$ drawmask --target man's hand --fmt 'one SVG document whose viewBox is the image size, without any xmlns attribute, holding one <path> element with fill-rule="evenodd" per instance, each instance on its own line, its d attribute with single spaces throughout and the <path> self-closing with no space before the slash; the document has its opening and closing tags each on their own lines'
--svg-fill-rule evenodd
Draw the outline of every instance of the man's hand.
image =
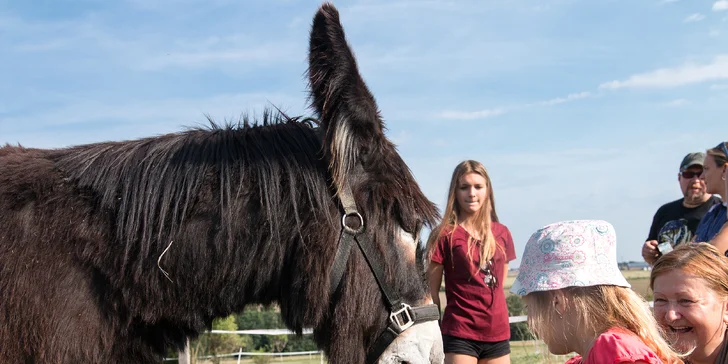
<svg viewBox="0 0 728 364">
<path fill-rule="evenodd" d="M 653 265 L 659 256 L 659 253 L 657 249 L 658 242 L 655 240 L 649 240 L 644 243 L 642 250 L 642 257 L 648 264 Z"/>
</svg>

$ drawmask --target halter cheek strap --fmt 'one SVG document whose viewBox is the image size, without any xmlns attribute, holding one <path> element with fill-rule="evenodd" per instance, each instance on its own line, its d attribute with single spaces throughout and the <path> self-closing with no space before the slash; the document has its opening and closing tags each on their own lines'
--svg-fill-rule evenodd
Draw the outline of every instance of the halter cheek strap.
<svg viewBox="0 0 728 364">
<path fill-rule="evenodd" d="M 339 245 L 335 257 L 330 276 L 330 296 L 333 297 L 341 283 L 354 241 L 362 253 L 380 289 L 386 307 L 389 313 L 388 325 L 379 335 L 367 353 L 366 364 L 374 364 L 390 344 L 403 332 L 415 324 L 422 322 L 439 320 L 440 316 L 439 308 L 433 304 L 429 304 L 413 308 L 408 304 L 402 302 L 399 296 L 387 283 L 384 279 L 385 275 L 381 262 L 377 257 L 376 250 L 365 230 L 364 218 L 358 213 L 349 184 L 339 187 L 338 196 L 344 210 L 341 233 L 339 240 Z M 357 221 L 356 225 L 348 225 L 346 220 Z"/>
</svg>

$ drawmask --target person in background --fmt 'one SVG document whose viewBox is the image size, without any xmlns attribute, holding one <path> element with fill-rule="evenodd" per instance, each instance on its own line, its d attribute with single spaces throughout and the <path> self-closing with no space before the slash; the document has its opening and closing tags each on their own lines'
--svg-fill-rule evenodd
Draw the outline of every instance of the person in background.
<svg viewBox="0 0 728 364">
<path fill-rule="evenodd" d="M 728 319 L 728 259 L 712 245 L 705 243 L 683 245 L 666 254 L 655 263 L 650 279 L 650 287 L 654 293 L 654 314 L 658 322 L 666 331 L 677 349 L 689 353 L 686 362 L 693 364 L 721 364 L 728 363 L 728 340 L 726 334 Z"/>
<path fill-rule="evenodd" d="M 682 363 L 680 357 L 665 340 L 646 301 L 633 291 L 619 270 L 616 258 L 616 235 L 611 223 L 599 220 L 579 220 L 554 223 L 541 228 L 532 235 L 526 245 L 518 275 L 510 291 L 522 296 L 528 308 L 528 324 L 533 333 L 547 344 L 550 353 L 560 355 L 576 352 L 576 356 L 568 360 L 566 364 L 671 363 Z"/>
<path fill-rule="evenodd" d="M 683 197 L 677 200 L 662 205 L 654 215 L 647 239 L 642 248 L 642 256 L 647 263 L 652 265 L 659 256 L 658 244 L 663 243 L 660 247 L 667 251 L 682 243 L 691 241 L 701 220 L 711 207 L 720 202 L 720 199 L 706 192 L 706 182 L 700 177 L 703 173 L 706 154 L 701 152 L 687 154 L 679 165 L 678 180 Z"/>
<path fill-rule="evenodd" d="M 516 258 L 512 237 L 507 227 L 499 223 L 495 208 L 493 189 L 490 178 L 484 166 L 477 161 L 469 160 L 460 163 L 453 172 L 448 192 L 448 197 L 443 220 L 432 232 L 428 240 L 428 255 L 430 259 L 428 270 L 428 279 L 433 302 L 440 306 L 439 292 L 444 272 L 447 304 L 441 321 L 441 328 L 446 364 L 510 364 L 510 335 L 509 316 L 503 285 L 507 275 L 509 262 Z"/>
<path fill-rule="evenodd" d="M 725 231 L 726 221 L 726 205 L 728 190 L 728 184 L 726 180 L 728 167 L 728 147 L 725 142 L 721 142 L 717 147 L 707 150 L 707 154 L 705 162 L 703 175 L 708 193 L 720 195 L 722 203 L 714 206 L 709 210 L 700 222 L 696 232 L 694 242 L 710 242 L 717 246 L 718 250 L 724 254 L 728 249 L 728 232 Z"/>
</svg>

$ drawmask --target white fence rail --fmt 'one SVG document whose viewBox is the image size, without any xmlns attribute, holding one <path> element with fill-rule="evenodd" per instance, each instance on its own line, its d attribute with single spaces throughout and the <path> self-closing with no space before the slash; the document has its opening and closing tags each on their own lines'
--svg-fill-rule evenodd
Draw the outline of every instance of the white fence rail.
<svg viewBox="0 0 728 364">
<path fill-rule="evenodd" d="M 296 333 L 292 331 L 285 329 L 252 329 L 250 330 L 213 330 L 207 331 L 204 333 L 217 334 L 224 334 L 257 335 L 296 335 Z M 312 334 L 314 330 L 310 329 L 304 329 L 302 333 L 304 335 Z"/>
<path fill-rule="evenodd" d="M 287 356 L 305 356 L 320 355 L 321 363 L 324 363 L 323 355 L 323 351 L 311 351 L 295 352 L 273 353 L 251 352 L 243 352 L 241 347 L 241 349 L 239 352 L 235 353 L 202 356 L 197 357 L 195 358 L 199 360 L 203 360 L 210 359 L 216 357 L 216 358 L 237 357 L 237 361 L 239 364 L 243 357 L 258 356 L 284 357 Z M 179 358 L 165 358 L 164 361 L 177 361 Z"/>
</svg>

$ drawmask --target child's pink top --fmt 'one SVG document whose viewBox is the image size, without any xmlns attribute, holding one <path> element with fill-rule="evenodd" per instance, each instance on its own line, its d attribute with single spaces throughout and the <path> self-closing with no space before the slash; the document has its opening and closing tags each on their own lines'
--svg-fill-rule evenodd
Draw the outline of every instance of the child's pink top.
<svg viewBox="0 0 728 364">
<path fill-rule="evenodd" d="M 598 336 L 595 341 L 585 361 L 578 355 L 568 360 L 565 364 L 610 364 L 627 363 L 644 362 L 652 364 L 664 364 L 652 350 L 645 345 L 639 337 L 628 331 L 617 328 L 612 328 Z"/>
</svg>

